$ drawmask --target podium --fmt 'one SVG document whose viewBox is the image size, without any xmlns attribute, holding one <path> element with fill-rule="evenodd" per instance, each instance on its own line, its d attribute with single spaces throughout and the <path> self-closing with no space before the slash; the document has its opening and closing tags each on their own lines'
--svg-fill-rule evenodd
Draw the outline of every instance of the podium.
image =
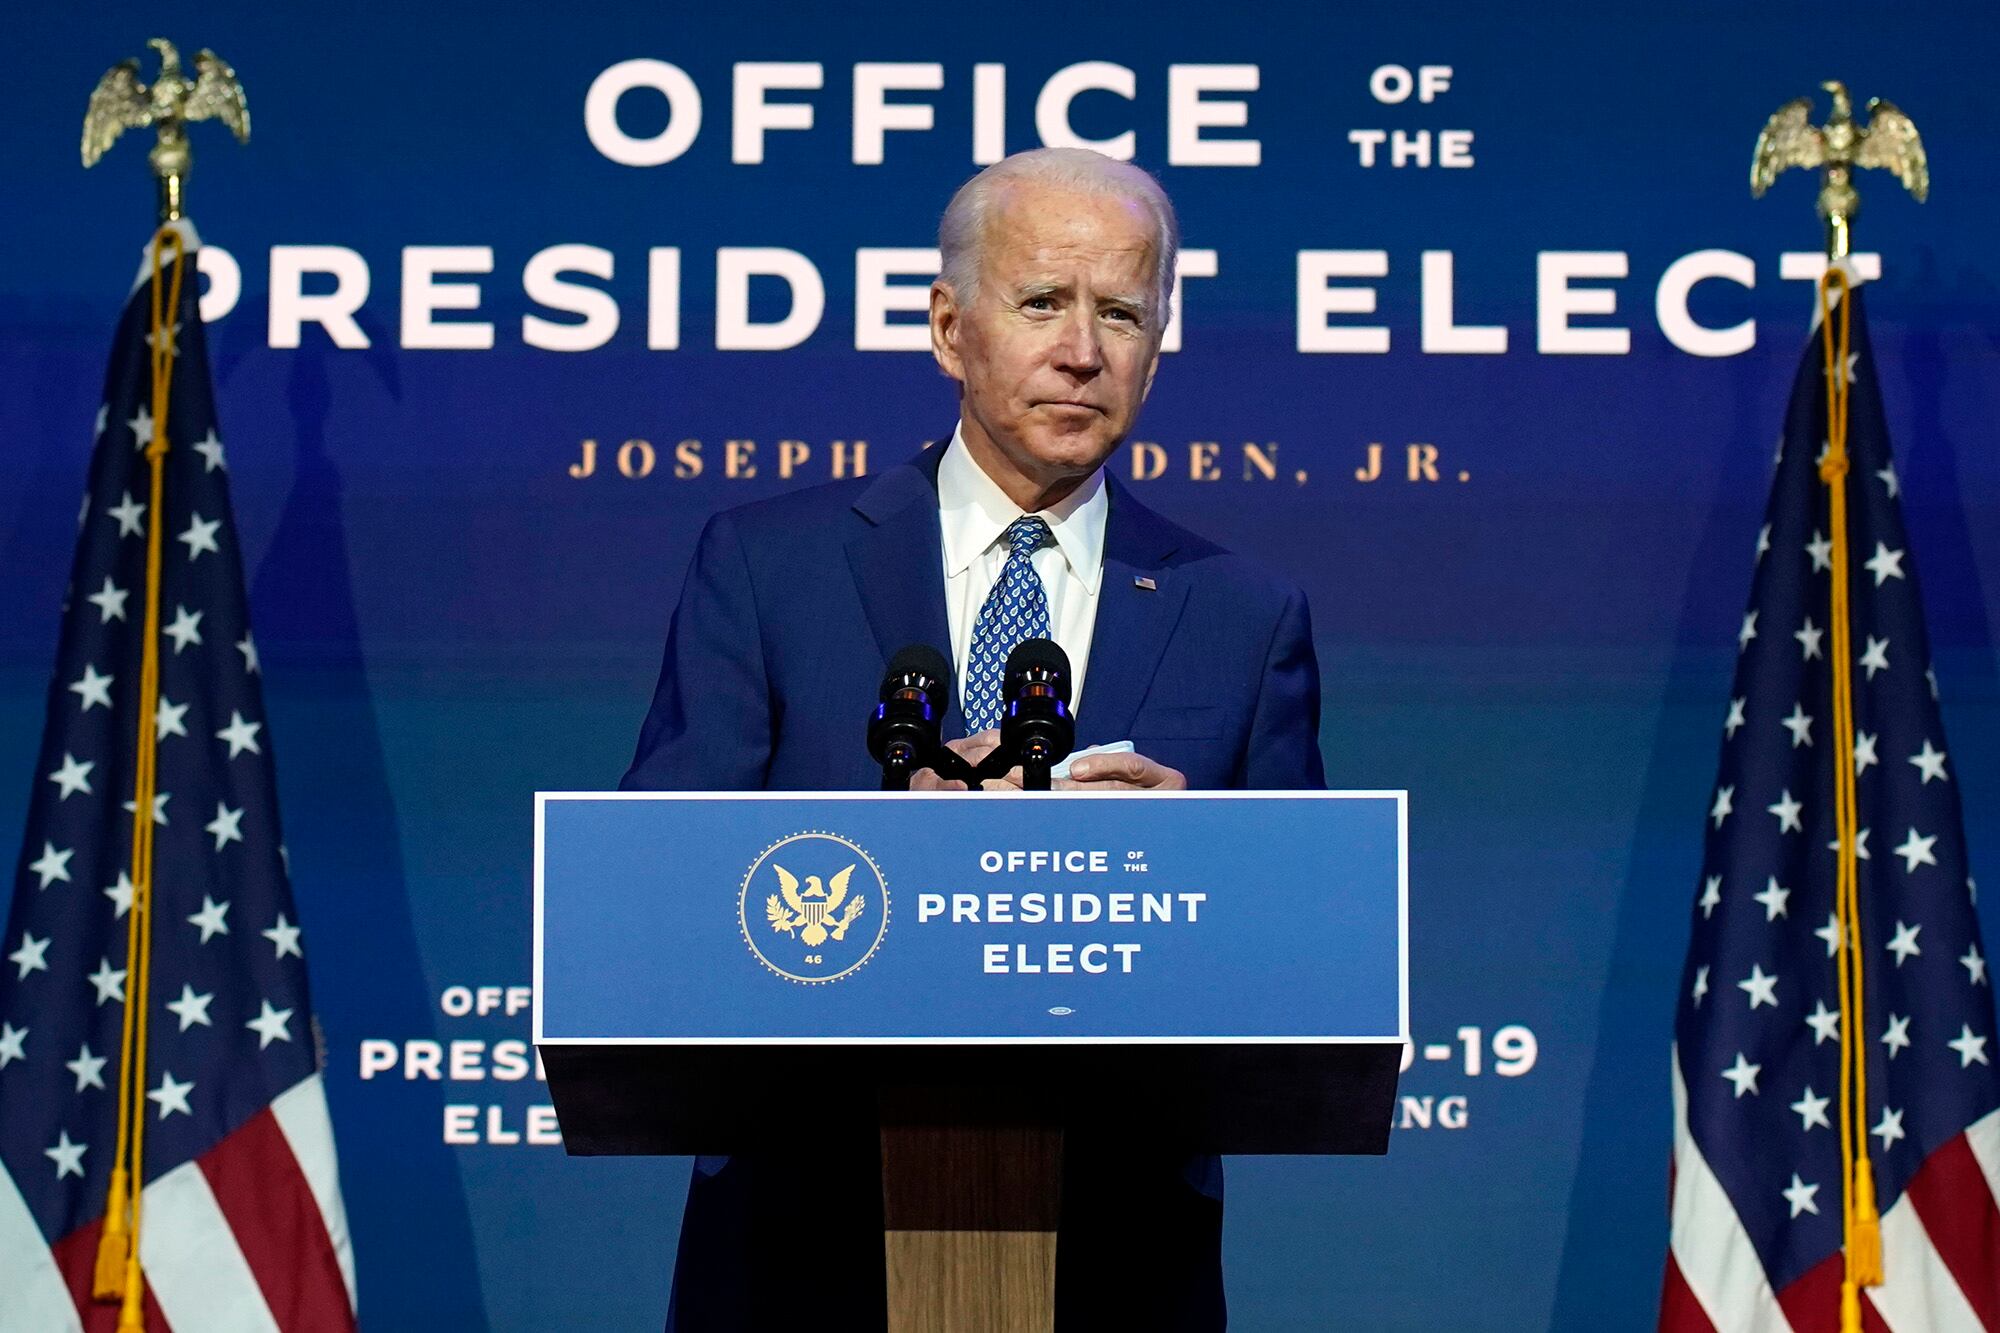
<svg viewBox="0 0 2000 1333">
<path fill-rule="evenodd" d="M 1189 1153 L 1384 1153 L 1407 1031 L 1407 804 L 1404 792 L 1052 793 L 539 793 L 535 802 L 535 1036 L 569 1153 L 707 1155 L 779 1149 L 797 1138 L 803 1088 L 874 1104 L 882 1140 L 885 1269 L 892 1331 L 1050 1329 L 1065 1130 L 1109 1134 L 1144 1124 L 1149 1141 Z"/>
</svg>

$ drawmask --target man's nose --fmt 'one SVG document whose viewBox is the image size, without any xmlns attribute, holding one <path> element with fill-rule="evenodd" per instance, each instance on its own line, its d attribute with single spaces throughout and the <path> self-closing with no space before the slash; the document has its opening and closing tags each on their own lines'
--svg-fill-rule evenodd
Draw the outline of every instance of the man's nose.
<svg viewBox="0 0 2000 1333">
<path fill-rule="evenodd" d="M 1056 368 L 1074 374 L 1094 374 L 1102 368 L 1102 349 L 1096 320 L 1090 312 L 1079 307 L 1066 318 L 1055 350 Z"/>
</svg>

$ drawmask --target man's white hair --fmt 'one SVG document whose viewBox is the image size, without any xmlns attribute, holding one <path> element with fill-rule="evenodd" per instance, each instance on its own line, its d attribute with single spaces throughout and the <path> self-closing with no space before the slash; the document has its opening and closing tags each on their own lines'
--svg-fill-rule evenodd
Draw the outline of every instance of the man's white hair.
<svg viewBox="0 0 2000 1333">
<path fill-rule="evenodd" d="M 1150 294 L 1147 315 L 1157 338 L 1169 322 L 1180 237 L 1173 205 L 1156 179 L 1144 169 L 1080 147 L 1046 147 L 1014 154 L 984 169 L 959 188 L 946 208 L 940 226 L 941 279 L 961 306 L 970 305 L 978 290 L 984 240 L 1009 184 L 1026 183 L 1128 200 L 1140 205 L 1154 221 L 1154 291 Z"/>
</svg>

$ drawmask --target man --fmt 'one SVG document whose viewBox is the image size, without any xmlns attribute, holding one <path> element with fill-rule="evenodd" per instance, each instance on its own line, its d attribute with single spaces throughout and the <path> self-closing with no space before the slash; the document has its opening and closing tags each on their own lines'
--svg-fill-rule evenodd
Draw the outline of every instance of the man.
<svg viewBox="0 0 2000 1333">
<path fill-rule="evenodd" d="M 1129 739 L 1136 752 L 1081 757 L 1059 788 L 1311 788 L 1325 785 L 1317 746 L 1318 680 L 1305 599 L 1297 590 L 1144 508 L 1103 467 L 1130 430 L 1153 379 L 1173 288 L 1179 231 L 1167 196 L 1147 173 L 1084 149 L 1038 149 L 991 166 L 958 191 L 941 222 L 942 273 L 930 292 L 934 357 L 959 388 L 960 423 L 949 441 L 875 477 L 833 483 L 722 513 L 705 528 L 669 636 L 661 679 L 624 787 L 642 789 L 873 789 L 880 778 L 863 745 L 863 725 L 889 656 L 908 644 L 949 645 L 960 687 L 944 734 L 975 762 L 996 744 L 1000 664 L 1023 637 L 1053 637 L 1073 662 L 1079 747 Z M 872 1106 L 864 1092 L 813 1108 L 822 1143 L 850 1143 L 852 1151 L 820 1158 L 812 1179 L 754 1155 L 698 1162 L 685 1220 L 669 1326 L 693 1333 L 722 1328 L 881 1327 L 884 1311 L 878 1160 Z M 1069 1136 L 1057 1264 L 1058 1328 L 1222 1328 L 1220 1164 L 1103 1145 Z M 758 1266 L 795 1248 L 810 1236 L 815 1266 L 811 1303 Z M 951 786 L 925 771 L 918 785 Z"/>
</svg>

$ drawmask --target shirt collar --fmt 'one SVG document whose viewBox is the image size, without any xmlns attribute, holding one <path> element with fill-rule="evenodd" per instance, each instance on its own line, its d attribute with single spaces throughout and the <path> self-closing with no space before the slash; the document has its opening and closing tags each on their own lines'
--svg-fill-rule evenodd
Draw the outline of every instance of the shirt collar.
<svg viewBox="0 0 2000 1333">
<path fill-rule="evenodd" d="M 977 462 L 965 446 L 960 422 L 940 461 L 937 476 L 946 576 L 958 576 L 999 539 L 1009 525 L 1024 514 Z M 1035 514 L 1045 520 L 1071 571 L 1094 597 L 1101 577 L 1107 503 L 1101 466 L 1058 503 Z"/>
</svg>

